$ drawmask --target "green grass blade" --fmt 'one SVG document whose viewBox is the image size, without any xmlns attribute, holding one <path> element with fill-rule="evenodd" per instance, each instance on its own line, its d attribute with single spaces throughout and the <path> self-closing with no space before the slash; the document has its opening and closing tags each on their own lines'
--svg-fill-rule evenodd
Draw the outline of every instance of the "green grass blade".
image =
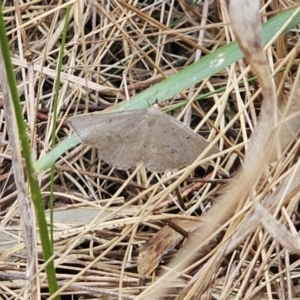
<svg viewBox="0 0 300 300">
<path fill-rule="evenodd" d="M 57 73 L 55 84 L 55 92 L 53 110 L 53 116 L 52 139 L 52 147 L 56 146 L 55 145 L 56 139 L 57 120 L 58 108 L 58 100 L 60 92 L 61 77 L 61 73 L 63 61 L 64 48 L 65 46 L 68 29 L 70 9 L 68 5 L 65 16 L 65 20 L 59 55 Z M 53 216 L 54 194 L 54 178 L 55 174 L 54 165 L 51 166 L 50 185 L 50 196 L 49 200 L 50 216 L 50 241 L 53 249 Z"/>
<path fill-rule="evenodd" d="M 30 188 L 31 196 L 35 209 L 40 233 L 40 237 L 44 259 L 46 261 L 52 257 L 52 250 L 50 245 L 42 198 L 38 181 L 35 175 L 32 161 L 31 150 L 26 131 L 26 127 L 23 116 L 22 109 L 17 89 L 17 85 L 12 63 L 11 60 L 9 46 L 2 9 L 2 3 L 0 3 L 0 43 L 1 49 L 5 63 L 5 67 L 13 104 L 17 124 L 25 163 L 25 168 L 27 171 L 27 177 Z M 47 275 L 50 294 L 54 294 L 58 288 L 53 260 L 50 260 L 46 267 L 46 271 Z"/>
<path fill-rule="evenodd" d="M 127 102 L 115 106 L 112 111 L 130 110 L 137 109 L 147 109 L 151 105 L 157 102 L 161 102 L 173 97 L 183 90 L 188 88 L 217 73 L 230 65 L 244 57 L 236 42 L 232 42 L 203 57 L 203 58 L 168 78 L 144 91 L 131 99 Z M 284 32 L 286 32 L 295 26 L 300 23 L 300 17 L 299 8 L 285 11 L 279 14 L 271 19 L 263 25 L 263 39 L 265 45 L 285 26 Z M 35 169 L 41 171 L 50 167 L 58 157 L 74 146 L 74 143 L 77 139 L 80 143 L 80 140 L 73 137 L 70 137 L 55 147 L 51 152 L 41 159 L 35 164 Z M 55 154 L 51 153 L 55 150 Z"/>
<path fill-rule="evenodd" d="M 139 94 L 126 103 L 122 103 L 114 107 L 113 111 L 136 109 L 145 109 L 156 102 L 161 102 L 173 97 L 182 91 L 217 73 L 232 64 L 243 58 L 243 54 L 235 41 L 228 44 L 205 56 L 197 62 L 194 63 L 168 78 Z M 294 9 L 283 12 L 270 20 L 263 25 L 263 38 L 264 44 L 267 44 L 278 32 L 290 18 L 295 14 L 295 15 L 285 29 L 284 33 L 300 23 L 300 16 L 299 9 Z"/>
</svg>

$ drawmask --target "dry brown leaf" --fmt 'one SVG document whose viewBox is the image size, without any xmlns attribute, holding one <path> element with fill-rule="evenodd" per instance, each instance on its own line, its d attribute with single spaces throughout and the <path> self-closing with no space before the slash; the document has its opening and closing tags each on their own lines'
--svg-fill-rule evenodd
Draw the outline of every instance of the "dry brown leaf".
<svg viewBox="0 0 300 300">
<path fill-rule="evenodd" d="M 158 265 L 161 260 L 163 255 L 167 253 L 179 243 L 183 240 L 184 237 L 173 229 L 168 226 L 164 226 L 163 228 L 150 238 L 150 239 L 141 249 L 139 253 L 137 266 L 139 275 L 150 275 L 153 271 Z M 173 220 L 173 222 L 187 232 L 192 232 L 203 224 L 199 218 L 199 222 L 188 220 L 182 219 L 184 220 Z"/>
</svg>

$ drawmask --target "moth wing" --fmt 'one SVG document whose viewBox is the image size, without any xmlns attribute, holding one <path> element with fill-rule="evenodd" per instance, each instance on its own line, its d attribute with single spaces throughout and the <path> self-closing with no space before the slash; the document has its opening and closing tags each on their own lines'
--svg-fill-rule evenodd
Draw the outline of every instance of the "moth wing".
<svg viewBox="0 0 300 300">
<path fill-rule="evenodd" d="M 178 121 L 174 118 L 155 109 L 152 109 L 148 111 L 150 112 L 149 118 L 152 118 L 152 122 L 151 134 L 149 136 L 147 156 L 145 163 L 150 170 L 161 172 L 170 169 L 180 168 L 188 165 L 194 162 L 201 153 L 209 144 L 206 140 Z M 215 146 L 206 156 L 206 157 L 219 151 Z M 161 114 L 165 115 L 159 118 L 157 117 Z"/>
<path fill-rule="evenodd" d="M 170 169 L 180 168 L 191 164 L 209 144 L 206 140 L 172 117 L 154 108 L 147 110 L 139 110 L 119 112 L 105 114 L 101 113 L 87 114 L 70 118 L 69 123 L 82 141 L 82 142 L 96 147 L 100 150 L 103 160 L 119 169 L 127 169 L 135 166 L 139 163 L 144 163 L 150 170 L 160 172 Z M 214 146 L 206 156 L 217 153 L 218 149 Z"/>
<path fill-rule="evenodd" d="M 139 111 L 129 111 L 110 113 L 99 113 L 87 114 L 73 117 L 69 119 L 69 123 L 83 143 L 97 147 L 100 151 L 101 156 L 103 160 L 119 169 L 127 169 L 136 166 L 141 159 L 140 155 L 141 139 L 141 135 L 143 124 L 147 111 L 143 110 Z"/>
</svg>

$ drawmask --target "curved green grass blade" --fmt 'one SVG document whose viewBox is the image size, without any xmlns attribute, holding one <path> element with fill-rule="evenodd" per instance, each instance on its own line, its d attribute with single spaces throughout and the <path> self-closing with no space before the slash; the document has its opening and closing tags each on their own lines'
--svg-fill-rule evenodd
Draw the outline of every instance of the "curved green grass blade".
<svg viewBox="0 0 300 300">
<path fill-rule="evenodd" d="M 112 111 L 126 110 L 131 109 L 145 109 L 157 102 L 161 102 L 173 97 L 182 91 L 217 73 L 230 65 L 243 58 L 243 54 L 236 42 L 233 42 L 218 49 L 177 73 L 139 94 L 125 103 L 115 106 Z M 278 33 L 289 19 L 292 18 L 288 24 L 286 24 L 285 32 L 297 25 L 300 21 L 300 9 L 296 9 L 286 11 L 271 19 L 263 25 L 263 40 L 265 45 Z"/>
<path fill-rule="evenodd" d="M 128 101 L 115 106 L 111 111 L 131 110 L 140 109 L 146 109 L 153 104 L 157 102 L 161 102 L 173 97 L 182 91 L 217 73 L 230 65 L 244 57 L 236 42 L 232 42 L 203 57 L 203 58 L 168 78 L 142 92 Z M 278 32 L 284 28 L 283 34 L 295 26 L 300 23 L 300 8 L 285 11 L 274 17 L 263 25 L 263 38 L 264 44 L 267 44 Z M 60 144 L 55 147 L 55 155 L 51 152 L 37 162 L 35 165 L 36 170 L 41 171 L 47 169 L 54 163 L 57 158 L 70 148 L 74 146 L 74 138 L 70 137 L 64 141 L 64 144 Z M 70 145 L 67 144 L 69 140 Z"/>
</svg>

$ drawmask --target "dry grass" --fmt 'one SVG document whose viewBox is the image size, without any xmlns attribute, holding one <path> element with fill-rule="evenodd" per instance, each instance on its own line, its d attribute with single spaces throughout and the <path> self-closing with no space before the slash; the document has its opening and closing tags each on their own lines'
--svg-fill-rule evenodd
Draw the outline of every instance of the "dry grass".
<svg viewBox="0 0 300 300">
<path fill-rule="evenodd" d="M 252 75 L 244 62 L 240 61 L 198 85 L 163 103 L 164 109 L 188 103 L 189 107 L 180 119 L 211 141 L 219 134 L 218 146 L 221 151 L 208 170 L 197 167 L 199 162 L 173 173 L 158 174 L 146 171 L 143 167 L 128 171 L 119 171 L 101 161 L 98 150 L 87 146 L 76 146 L 55 164 L 55 189 L 54 246 L 56 270 L 62 299 L 124 299 L 134 299 L 159 279 L 171 260 L 186 243 L 182 236 L 205 226 L 212 226 L 206 219 L 212 206 L 221 211 L 222 207 L 215 205 L 216 199 L 223 195 L 243 161 L 246 145 L 257 122 L 261 107 L 262 99 L 257 81 L 247 81 Z M 85 2 L 81 8 L 73 3 L 63 66 L 59 104 L 57 144 L 71 134 L 66 118 L 85 112 L 99 111 L 131 98 L 142 91 L 232 40 L 226 1 L 206 1 L 190 9 L 187 2 L 171 2 L 161 1 L 131 5 L 118 1 Z M 264 168 L 262 176 L 250 187 L 251 191 L 226 222 L 218 228 L 218 233 L 209 236 L 205 244 L 177 279 L 169 283 L 166 299 L 300 299 L 299 271 L 298 210 L 299 184 L 298 139 L 296 134 L 280 155 L 270 154 L 274 160 Z M 25 116 L 28 121 L 28 132 L 32 139 L 33 156 L 42 157 L 51 147 L 53 91 L 65 6 L 60 3 L 28 2 L 20 6 L 23 24 L 17 23 L 15 6 L 5 1 L 4 8 L 13 59 Z M 0 299 L 31 299 L 26 286 L 34 279 L 28 277 L 26 252 L 20 229 L 19 207 L 12 169 L 11 153 L 6 141 L 6 124 L 0 109 L 1 125 L 0 222 Z M 274 76 L 280 108 L 284 111 L 287 102 L 291 104 L 287 116 L 299 110 L 298 38 L 298 28 L 279 38 L 267 49 L 267 59 Z M 37 241 L 39 269 L 36 273 L 38 280 L 34 281 L 38 299 L 48 299 L 41 249 Z M 264 21 L 295 3 L 275 0 L 263 8 L 262 15 Z M 48 209 L 50 173 L 44 172 L 40 177 L 45 205 Z M 32 76 L 27 73 L 26 48 L 27 43 L 33 59 Z M 208 92 L 213 93 L 205 99 L 191 104 L 188 100 Z M 201 128 L 197 127 L 205 114 L 210 118 Z M 287 135 L 279 133 L 276 140 L 281 140 Z M 243 84 L 239 87 L 237 79 L 241 75 Z M 171 227 L 180 226 L 181 234 Z M 221 86 L 225 92 L 216 92 Z M 21 27 L 25 34 L 21 37 Z"/>
</svg>

